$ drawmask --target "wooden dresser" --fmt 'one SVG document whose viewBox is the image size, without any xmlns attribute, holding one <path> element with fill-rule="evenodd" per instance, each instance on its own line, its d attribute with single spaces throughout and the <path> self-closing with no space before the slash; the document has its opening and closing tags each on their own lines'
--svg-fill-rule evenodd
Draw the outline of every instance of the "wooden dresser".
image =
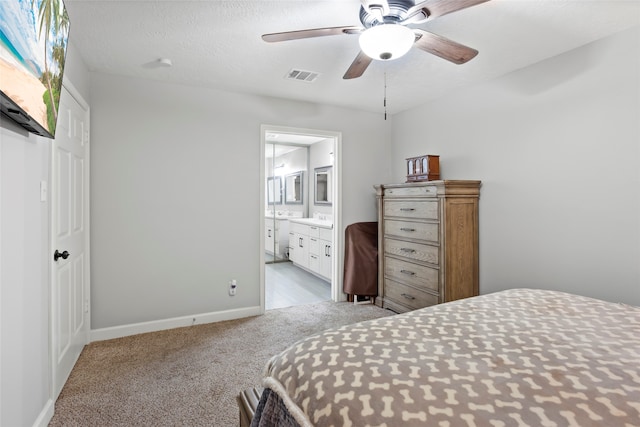
<svg viewBox="0 0 640 427">
<path fill-rule="evenodd" d="M 463 181 L 442 180 L 416 183 L 375 185 L 378 203 L 378 296 L 375 304 L 399 313 L 445 302 L 477 295 L 479 291 L 478 224 L 478 205 L 480 181 Z"/>
</svg>

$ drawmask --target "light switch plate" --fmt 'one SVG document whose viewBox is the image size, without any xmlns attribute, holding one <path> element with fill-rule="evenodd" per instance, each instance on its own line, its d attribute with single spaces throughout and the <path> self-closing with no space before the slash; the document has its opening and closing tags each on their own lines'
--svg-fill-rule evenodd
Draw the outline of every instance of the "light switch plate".
<svg viewBox="0 0 640 427">
<path fill-rule="evenodd" d="M 40 184 L 40 201 L 42 202 L 46 202 L 48 198 L 48 186 L 47 181 L 41 181 Z"/>
</svg>

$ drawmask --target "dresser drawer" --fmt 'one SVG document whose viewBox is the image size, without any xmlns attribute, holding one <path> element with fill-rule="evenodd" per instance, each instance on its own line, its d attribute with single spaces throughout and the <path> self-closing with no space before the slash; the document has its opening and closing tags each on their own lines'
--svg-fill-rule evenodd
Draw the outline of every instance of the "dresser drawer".
<svg viewBox="0 0 640 427">
<path fill-rule="evenodd" d="M 398 217 L 403 218 L 414 219 L 439 220 L 439 206 L 438 201 L 401 201 L 389 200 L 384 203 L 384 217 Z"/>
<path fill-rule="evenodd" d="M 384 231 L 386 235 L 390 235 L 398 237 L 425 240 L 430 242 L 439 243 L 439 223 L 426 223 L 397 220 L 386 220 L 384 223 Z"/>
<path fill-rule="evenodd" d="M 439 247 L 424 244 L 407 242 L 388 238 L 384 238 L 384 242 L 385 254 L 400 256 L 413 260 L 431 263 L 437 265 L 439 262 Z"/>
<path fill-rule="evenodd" d="M 427 267 L 393 258 L 385 256 L 384 266 L 385 276 L 394 280 L 411 285 L 415 287 L 427 289 L 437 292 L 439 291 L 439 270 L 434 268 Z"/>
<path fill-rule="evenodd" d="M 385 282 L 385 299 L 389 299 L 395 301 L 412 309 L 417 309 L 438 304 L 440 298 L 436 295 L 430 294 L 426 292 L 398 282 L 387 279 Z"/>
<path fill-rule="evenodd" d="M 434 185 L 430 185 L 426 186 L 407 186 L 399 188 L 384 188 L 384 197 L 413 197 L 417 196 L 428 197 L 437 197 L 437 187 Z"/>
</svg>

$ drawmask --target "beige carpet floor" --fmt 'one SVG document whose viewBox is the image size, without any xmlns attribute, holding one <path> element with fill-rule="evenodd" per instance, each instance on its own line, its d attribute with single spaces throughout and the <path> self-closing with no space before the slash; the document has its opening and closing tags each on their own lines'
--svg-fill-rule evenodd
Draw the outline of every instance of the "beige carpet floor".
<svg viewBox="0 0 640 427">
<path fill-rule="evenodd" d="M 329 328 L 394 314 L 372 305 L 324 302 L 315 304 L 267 311 L 265 315 L 248 318 L 169 330 L 92 343 L 85 347 L 55 405 L 55 414 L 49 426 L 216 426 L 229 427 L 238 425 L 238 408 L 235 398 L 240 391 L 260 384 L 264 367 L 270 358 L 297 340 Z"/>
</svg>

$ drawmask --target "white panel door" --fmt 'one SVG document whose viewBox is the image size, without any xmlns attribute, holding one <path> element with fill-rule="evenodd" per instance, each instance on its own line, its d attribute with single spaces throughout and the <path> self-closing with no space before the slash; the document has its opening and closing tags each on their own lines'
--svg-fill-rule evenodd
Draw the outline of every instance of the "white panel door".
<svg viewBox="0 0 640 427">
<path fill-rule="evenodd" d="M 84 346 L 88 342 L 89 326 L 88 201 L 88 142 L 89 134 L 88 112 L 71 96 L 67 90 L 63 89 L 60 106 L 55 140 L 53 141 L 52 190 L 52 292 L 51 297 L 52 319 L 52 351 L 54 399 L 58 396 Z"/>
</svg>

